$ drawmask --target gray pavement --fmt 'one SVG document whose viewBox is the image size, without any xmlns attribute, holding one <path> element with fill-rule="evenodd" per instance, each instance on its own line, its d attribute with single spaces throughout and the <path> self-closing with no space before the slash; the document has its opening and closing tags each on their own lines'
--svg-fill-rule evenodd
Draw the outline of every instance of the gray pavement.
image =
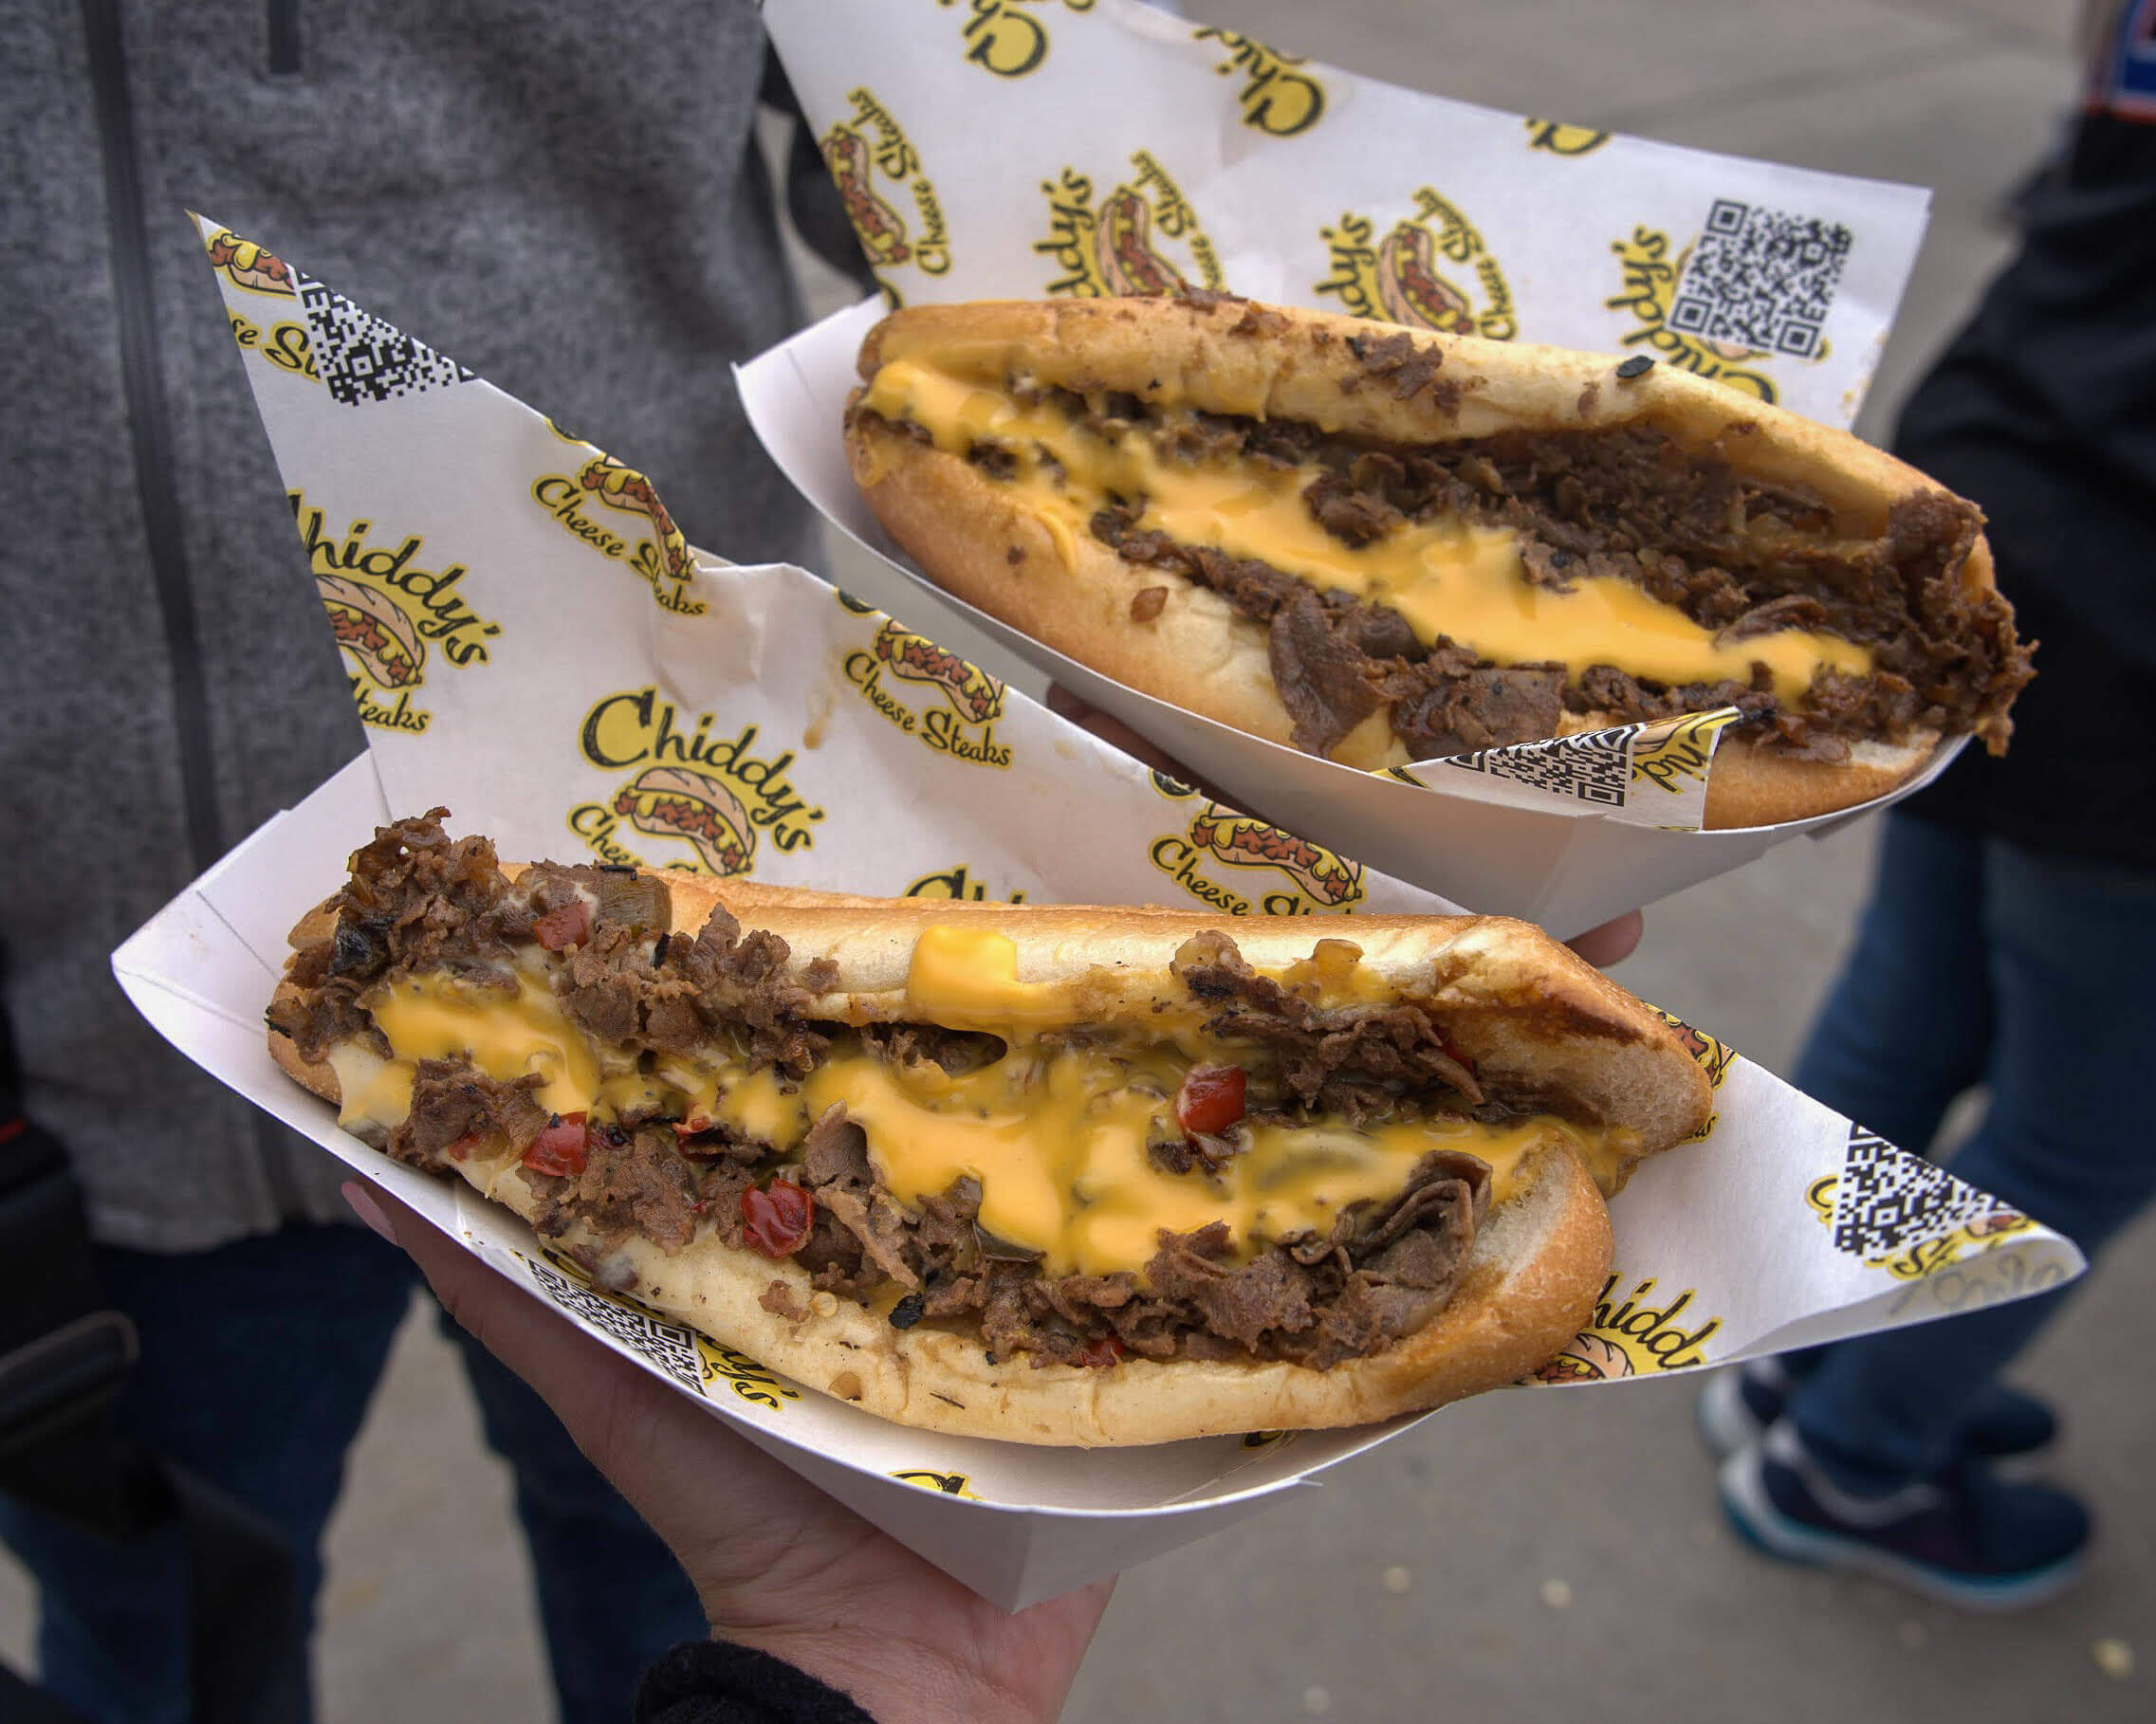
<svg viewBox="0 0 2156 1724">
<path fill-rule="evenodd" d="M 1127 1575 L 1065 1714 L 1074 1724 L 1174 1719 L 1684 1719 L 1957 1718 L 1979 1724 L 2055 1715 L 2100 1721 L 2149 1716 L 2156 1645 L 2156 1401 L 2130 1350 L 2156 1287 L 2156 1223 L 2143 1224 L 2034 1352 L 2025 1378 L 2062 1407 L 2069 1435 L 2058 1471 L 2100 1505 L 2104 1531 L 2088 1584 L 2064 1601 L 2008 1621 L 1962 1618 L 1872 1584 L 1771 1567 L 1734 1547 L 1716 1518 L 1685 1387 L 1644 1385 L 1582 1396 L 1493 1396 L 1454 1408 L 1268 1514 Z M 2007 249 L 1998 205 L 2044 143 L 2070 96 L 2074 0 L 1520 0 L 1472 8 L 1398 0 L 1192 0 L 1191 12 L 1353 68 L 1470 100 L 1695 144 L 1934 186 L 1932 228 L 1864 428 L 1874 433 Z M 330 1532 L 320 1669 L 325 1720 L 440 1721 L 552 1715 L 506 1476 L 484 1451 L 453 1357 L 417 1314 L 401 1338 Z M 1651 910 L 1647 945 L 1619 979 L 1785 1071 L 1863 895 L 1872 834 L 1862 826 L 1817 843 L 1800 840 Z M 19 1574 L 0 1566 L 0 1655 L 23 1656 L 31 1601 Z M 2139 1675 L 2107 1676 L 2091 1651 L 2098 1640 L 2122 1640 L 2142 1655 Z"/>
</svg>

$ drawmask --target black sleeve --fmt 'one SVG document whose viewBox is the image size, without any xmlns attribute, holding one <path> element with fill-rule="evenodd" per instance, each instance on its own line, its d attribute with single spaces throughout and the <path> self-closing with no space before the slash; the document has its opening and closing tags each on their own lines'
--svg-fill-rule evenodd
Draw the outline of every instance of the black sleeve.
<svg viewBox="0 0 2156 1724">
<path fill-rule="evenodd" d="M 780 1659 L 747 1647 L 715 1641 L 679 1644 L 645 1671 L 634 1706 L 633 1724 L 875 1724 L 872 1716 L 847 1696 Z"/>
<path fill-rule="evenodd" d="M 783 177 L 787 214 L 803 242 L 826 263 L 857 282 L 867 291 L 878 285 L 805 117 L 775 50 L 766 46 L 759 101 L 789 119 L 789 141 Z"/>
</svg>

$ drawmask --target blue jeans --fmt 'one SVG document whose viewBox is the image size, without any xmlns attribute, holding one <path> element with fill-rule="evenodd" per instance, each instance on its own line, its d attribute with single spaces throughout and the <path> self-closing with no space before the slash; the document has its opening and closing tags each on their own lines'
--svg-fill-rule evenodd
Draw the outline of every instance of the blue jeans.
<svg viewBox="0 0 2156 1724">
<path fill-rule="evenodd" d="M 2091 1256 L 2156 1193 L 2156 1140 L 2147 1104 L 2156 1039 L 2156 878 L 2051 858 L 1894 814 L 1887 819 L 1874 890 L 1852 954 L 1814 1030 L 1796 1074 L 1797 1086 L 1910 1151 L 1927 1150 L 1952 1100 L 1980 1082 L 1990 1087 L 1982 1126 L 1952 1163 L 1955 1173 L 2074 1240 Z M 1806 1446 L 1847 1489 L 1887 1491 L 1953 1460 L 1971 1406 L 2063 1302 L 2064 1292 L 1838 1344 L 1820 1351 L 1789 1406 Z"/>
<path fill-rule="evenodd" d="M 135 1318 L 143 1350 L 124 1401 L 124 1422 L 146 1447 L 246 1500 L 283 1531 L 291 1549 L 304 1619 L 311 1631 L 322 1573 L 319 1540 L 341 1485 L 344 1462 L 418 1280 L 405 1256 L 358 1226 L 300 1226 L 208 1252 L 169 1256 L 100 1248 L 99 1268 L 107 1300 Z M 677 1641 L 709 1634 L 691 1585 L 664 1546 L 576 1448 L 544 1403 L 445 1316 L 440 1321 L 460 1344 L 488 1444 L 510 1464 L 538 1583 L 538 1603 L 563 1724 L 617 1724 L 627 1716 L 641 1668 Z M 188 1711 L 186 1567 L 173 1529 L 122 1545 L 0 1500 L 0 1531 L 41 1585 L 39 1649 L 43 1686 L 103 1724 L 185 1724 Z M 429 1468 L 434 1458 L 413 1452 L 406 1464 Z"/>
</svg>

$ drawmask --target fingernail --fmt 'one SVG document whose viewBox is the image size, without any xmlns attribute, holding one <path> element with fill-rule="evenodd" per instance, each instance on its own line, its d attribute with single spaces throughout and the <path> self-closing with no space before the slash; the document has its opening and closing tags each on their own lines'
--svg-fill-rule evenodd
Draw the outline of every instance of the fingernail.
<svg viewBox="0 0 2156 1724">
<path fill-rule="evenodd" d="M 359 1220 L 372 1231 L 393 1246 L 399 1243 L 388 1218 L 375 1201 L 365 1186 L 356 1180 L 342 1183 L 341 1193 Z"/>
</svg>

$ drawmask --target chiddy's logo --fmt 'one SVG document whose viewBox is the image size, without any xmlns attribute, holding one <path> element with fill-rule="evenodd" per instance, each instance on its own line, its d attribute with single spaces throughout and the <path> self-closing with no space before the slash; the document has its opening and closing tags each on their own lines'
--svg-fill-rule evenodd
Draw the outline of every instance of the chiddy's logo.
<svg viewBox="0 0 2156 1724">
<path fill-rule="evenodd" d="M 1761 352 L 1705 339 L 1668 326 L 1674 291 L 1694 248 L 1688 244 L 1671 258 L 1668 234 L 1640 226 L 1629 238 L 1612 242 L 1612 249 L 1621 263 L 1624 291 L 1603 303 L 1607 308 L 1627 313 L 1634 326 L 1620 338 L 1621 345 L 1652 347 L 1667 363 L 1749 394 L 1771 405 L 1778 398 L 1773 382 L 1761 373 L 1745 368 L 1742 362 L 1768 357 Z"/>
<path fill-rule="evenodd" d="M 1529 148 L 1565 156 L 1580 156 L 1591 153 L 1609 140 L 1612 134 L 1607 131 L 1537 118 L 1528 118 L 1523 122 L 1529 133 Z"/>
<path fill-rule="evenodd" d="M 204 242 L 211 263 L 228 281 L 249 293 L 272 299 L 294 300 L 297 294 L 290 268 L 272 253 L 222 229 Z M 236 342 L 244 351 L 256 353 L 279 369 L 320 382 L 305 323 L 286 318 L 263 327 L 246 315 L 228 307 L 229 321 Z"/>
<path fill-rule="evenodd" d="M 766 835 L 782 853 L 811 848 L 826 811 L 802 799 L 786 776 L 796 758 L 790 750 L 772 757 L 753 752 L 759 730 L 752 724 L 730 737 L 712 734 L 712 714 L 686 717 L 649 688 L 606 695 L 589 710 L 580 729 L 580 747 L 586 761 L 607 771 L 636 769 L 605 802 L 585 802 L 570 809 L 566 824 L 603 862 L 622 866 L 646 865 L 622 838 L 623 828 L 686 846 L 687 853 L 665 856 L 663 864 L 724 877 L 751 872 L 760 835 Z"/>
<path fill-rule="evenodd" d="M 1035 70 L 1045 61 L 1051 44 L 1048 32 L 1039 15 L 1052 0 L 936 0 L 946 9 L 963 5 L 968 15 L 962 28 L 965 60 L 1002 78 L 1020 78 Z M 1096 0 L 1060 0 L 1065 10 L 1080 13 L 1092 10 Z"/>
<path fill-rule="evenodd" d="M 473 667 L 488 662 L 489 642 L 502 627 L 472 611 L 456 590 L 469 572 L 459 563 L 437 570 L 421 565 L 422 536 L 409 535 L 393 548 L 371 541 L 372 523 L 356 519 L 341 536 L 329 531 L 322 509 L 309 506 L 303 491 L 288 493 L 325 612 L 348 668 L 348 679 L 361 722 L 373 726 L 411 734 L 424 733 L 433 716 L 414 704 L 412 692 L 425 683 L 431 649 L 449 667 Z"/>
<path fill-rule="evenodd" d="M 1061 273 L 1046 286 L 1049 294 L 1083 297 L 1170 295 L 1196 285 L 1217 290 L 1225 281 L 1213 247 L 1200 227 L 1196 213 L 1164 168 L 1150 153 L 1140 150 L 1129 159 L 1136 171 L 1129 181 L 1118 184 L 1095 207 L 1093 179 L 1067 166 L 1058 181 L 1041 183 L 1050 216 L 1049 235 L 1032 249 L 1052 259 Z"/>
<path fill-rule="evenodd" d="M 1993 1249 L 2012 1238 L 2031 1231 L 2035 1224 L 2024 1215 L 2003 1205 L 1971 1217 L 1937 1236 L 1907 1244 L 1884 1238 L 1863 1259 L 1899 1281 L 1912 1282 Z M 1829 1175 L 1812 1182 L 1804 1195 L 1816 1219 L 1831 1227 L 1836 1224 L 1837 1194 L 1843 1179 L 1838 1175 Z"/>
<path fill-rule="evenodd" d="M 925 1469 L 903 1469 L 891 1474 L 894 1478 L 946 1495 L 979 1500 L 977 1494 L 970 1489 L 968 1476 L 962 1473 Z"/>
<path fill-rule="evenodd" d="M 949 232 L 934 187 L 922 169 L 919 155 L 895 119 L 868 87 L 862 86 L 848 92 L 855 112 L 850 121 L 836 122 L 824 135 L 820 147 L 860 244 L 874 265 L 883 268 L 911 263 L 929 276 L 944 276 L 952 266 Z M 913 205 L 920 228 L 911 239 L 906 220 L 876 190 L 875 175 L 879 173 Z"/>
<path fill-rule="evenodd" d="M 1658 1007 L 1650 1004 L 1648 1009 L 1676 1032 L 1685 1048 L 1706 1073 L 1711 1089 L 1718 1091 L 1723 1083 L 1729 1067 L 1736 1057 L 1735 1051 L 1718 1039 Z M 1699 1141 L 1711 1135 L 1718 1123 L 1718 1115 L 1710 1112 L 1709 1117 L 1684 1141 Z"/>
<path fill-rule="evenodd" d="M 1364 897 L 1361 866 L 1268 824 L 1206 800 L 1183 831 L 1155 838 L 1148 853 L 1152 865 L 1206 906 L 1231 915 L 1348 912 Z M 1289 890 L 1238 891 L 1205 871 L 1221 865 L 1233 869 L 1274 872 L 1290 882 Z M 1191 799 L 1198 794 L 1156 770 L 1151 776 L 1155 789 L 1171 799 Z"/>
<path fill-rule="evenodd" d="M 1306 63 L 1301 58 L 1285 55 L 1249 37 L 1229 29 L 1207 27 L 1195 30 L 1193 40 L 1218 42 L 1228 56 L 1215 68 L 1224 78 L 1240 73 L 1244 81 L 1238 98 L 1244 124 L 1273 137 L 1285 138 L 1299 135 L 1318 123 L 1325 111 L 1324 89 L 1318 80 L 1301 68 Z"/>
<path fill-rule="evenodd" d="M 1336 226 L 1319 229 L 1329 250 L 1331 272 L 1314 290 L 1338 297 L 1344 308 L 1357 316 L 1448 333 L 1509 340 L 1519 333 L 1513 297 L 1497 260 L 1487 250 L 1480 233 L 1456 207 L 1428 186 L 1415 192 L 1412 213 L 1398 222 L 1377 242 L 1373 219 L 1349 211 Z M 1440 259 L 1452 267 L 1450 275 L 1440 270 Z"/>
<path fill-rule="evenodd" d="M 961 863 L 949 870 L 919 875 L 903 890 L 902 896 L 937 900 L 982 902 L 988 899 L 988 890 L 986 884 L 970 879 L 969 864 Z M 1007 902 L 1022 903 L 1026 899 L 1023 890 L 1007 893 Z"/>
<path fill-rule="evenodd" d="M 1009 746 L 996 740 L 993 722 L 1003 711 L 1004 685 L 961 657 L 886 618 L 866 649 L 849 652 L 841 665 L 847 681 L 888 721 L 935 752 L 990 768 L 1008 768 L 1012 758 Z M 924 685 L 941 698 L 924 706 L 908 704 L 888 685 L 887 678 Z"/>
<path fill-rule="evenodd" d="M 533 483 L 531 494 L 564 531 L 604 557 L 624 562 L 648 582 L 660 607 L 681 614 L 702 614 L 707 605 L 687 596 L 694 560 L 685 538 L 646 477 L 609 455 L 595 452 L 574 474 L 545 473 Z"/>
<path fill-rule="evenodd" d="M 1619 1278 L 1612 1274 L 1606 1282 L 1590 1326 L 1533 1375 L 1541 1382 L 1558 1384 L 1618 1378 L 1690 1367 L 1705 1363 L 1704 1346 L 1722 1327 L 1721 1318 L 1705 1318 L 1693 1306 L 1697 1290 L 1686 1289 L 1672 1295 L 1658 1295 L 1655 1278 L 1639 1279 L 1620 1301 L 1615 1295 Z"/>
</svg>

